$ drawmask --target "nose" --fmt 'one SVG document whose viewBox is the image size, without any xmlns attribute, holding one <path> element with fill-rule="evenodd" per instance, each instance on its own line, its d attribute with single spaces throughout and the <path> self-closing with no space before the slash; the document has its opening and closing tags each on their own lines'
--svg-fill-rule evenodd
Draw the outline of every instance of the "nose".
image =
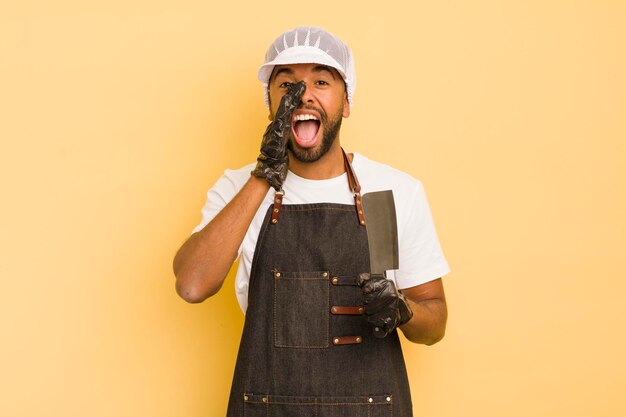
<svg viewBox="0 0 626 417">
<path fill-rule="evenodd" d="M 305 91 L 301 97 L 301 102 L 306 105 L 307 104 L 311 104 L 315 102 L 315 98 L 313 92 L 313 90 L 308 82 L 305 81 L 306 87 Z"/>
</svg>

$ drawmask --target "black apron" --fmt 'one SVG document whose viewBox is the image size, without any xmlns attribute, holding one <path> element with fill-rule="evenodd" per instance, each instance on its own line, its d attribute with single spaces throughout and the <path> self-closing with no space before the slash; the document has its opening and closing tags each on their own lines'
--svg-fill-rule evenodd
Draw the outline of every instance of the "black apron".
<svg viewBox="0 0 626 417">
<path fill-rule="evenodd" d="M 279 203 L 269 207 L 258 239 L 252 264 L 248 295 L 249 302 L 228 405 L 228 417 L 410 417 L 412 412 L 409 384 L 397 331 L 382 339 L 376 338 L 362 313 L 362 291 L 354 282 L 357 274 L 370 271 L 367 234 L 353 205 L 329 203 L 283 205 Z"/>
</svg>

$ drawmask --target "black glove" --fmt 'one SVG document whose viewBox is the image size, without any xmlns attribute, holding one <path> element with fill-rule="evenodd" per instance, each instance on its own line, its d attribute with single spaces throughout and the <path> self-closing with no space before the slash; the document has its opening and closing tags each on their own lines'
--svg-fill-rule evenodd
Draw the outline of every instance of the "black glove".
<svg viewBox="0 0 626 417">
<path fill-rule="evenodd" d="M 356 280 L 357 285 L 362 289 L 364 297 L 364 312 L 367 317 L 368 322 L 374 326 L 374 334 L 376 337 L 383 338 L 392 332 L 395 328 L 408 322 L 412 318 L 413 313 L 408 302 L 402 293 L 398 291 L 395 284 L 392 280 L 386 279 L 384 275 L 380 274 L 360 273 Z"/>
<path fill-rule="evenodd" d="M 253 176 L 264 179 L 277 191 L 281 189 L 288 172 L 288 160 L 287 145 L 291 127 L 291 120 L 294 110 L 299 106 L 301 98 L 306 88 L 306 84 L 303 81 L 296 84 L 292 84 L 289 88 L 287 92 L 282 98 L 274 119 L 268 126 L 263 136 L 261 145 L 260 154 L 257 159 L 257 165 L 251 173 Z"/>
</svg>

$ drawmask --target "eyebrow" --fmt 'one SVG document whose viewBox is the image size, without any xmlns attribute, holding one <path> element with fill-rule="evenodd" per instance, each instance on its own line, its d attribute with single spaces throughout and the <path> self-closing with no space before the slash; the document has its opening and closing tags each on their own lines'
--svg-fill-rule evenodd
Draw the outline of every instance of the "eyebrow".
<svg viewBox="0 0 626 417">
<path fill-rule="evenodd" d="M 324 65 L 319 65 L 313 68 L 313 72 L 317 72 L 318 73 L 324 71 L 328 72 L 332 77 L 334 79 L 335 79 L 335 75 L 334 74 L 328 66 Z"/>
<path fill-rule="evenodd" d="M 292 70 L 288 67 L 285 67 L 278 69 L 271 77 L 270 81 L 277 78 L 280 74 L 284 73 L 288 75 L 293 75 L 293 70 Z"/>
<path fill-rule="evenodd" d="M 270 82 L 275 79 L 281 74 L 292 75 L 294 74 L 294 72 L 291 68 L 287 67 L 279 68 L 276 72 L 275 71 L 271 77 Z M 325 65 L 316 65 L 312 70 L 313 72 L 318 73 L 323 72 L 327 72 L 331 75 L 334 80 L 336 79 L 334 74 L 330 68 L 331 67 L 329 67 Z"/>
</svg>

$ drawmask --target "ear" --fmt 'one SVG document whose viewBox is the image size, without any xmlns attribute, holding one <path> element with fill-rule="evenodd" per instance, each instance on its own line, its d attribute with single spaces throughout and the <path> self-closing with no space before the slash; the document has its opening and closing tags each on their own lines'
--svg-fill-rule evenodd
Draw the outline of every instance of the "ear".
<svg viewBox="0 0 626 417">
<path fill-rule="evenodd" d="M 268 119 L 270 122 L 273 121 L 273 117 L 271 107 L 271 98 L 269 95 L 269 90 L 267 91 L 268 103 Z"/>
<path fill-rule="evenodd" d="M 345 118 L 349 117 L 350 113 L 350 104 L 348 100 L 348 97 L 347 90 L 344 95 L 343 104 L 343 117 Z"/>
</svg>

